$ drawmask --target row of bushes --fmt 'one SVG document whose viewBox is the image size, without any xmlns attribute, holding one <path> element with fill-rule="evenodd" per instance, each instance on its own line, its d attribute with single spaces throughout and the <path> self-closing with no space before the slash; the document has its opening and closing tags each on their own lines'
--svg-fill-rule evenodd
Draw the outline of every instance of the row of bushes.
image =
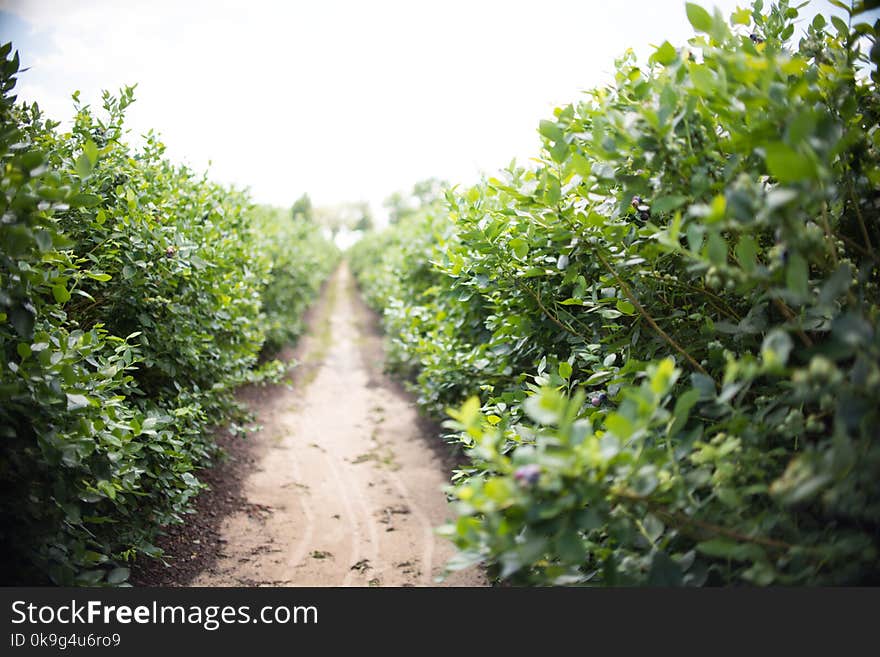
<svg viewBox="0 0 880 657">
<path fill-rule="evenodd" d="M 437 202 L 356 246 L 351 259 L 368 301 L 383 309 L 395 367 L 409 377 L 422 405 L 435 416 L 452 404 L 450 425 L 472 462 L 454 475 L 458 521 L 444 530 L 460 549 L 452 568 L 485 561 L 496 578 L 518 584 L 663 585 L 880 583 L 880 201 L 880 151 L 877 25 L 817 16 L 793 45 L 797 10 L 783 0 L 767 9 L 758 1 L 727 19 L 689 3 L 686 14 L 698 34 L 684 48 L 663 42 L 644 64 L 628 53 L 617 62 L 615 80 L 541 122 L 541 163 L 531 168 L 514 167 L 469 189 L 450 191 L 445 206 Z"/>
<path fill-rule="evenodd" d="M 312 226 L 294 225 L 289 217 L 251 205 L 245 193 L 218 185 L 163 157 L 164 145 L 151 133 L 136 150 L 125 143 L 124 114 L 133 99 L 132 88 L 103 98 L 103 113 L 76 103 L 76 115 L 70 133 L 44 118 L 36 105 L 18 104 L 13 93 L 19 60 L 9 43 L 2 47 L 0 118 L 0 354 L 0 432 L 4 446 L 0 455 L 0 540 L 3 546 L 4 583 L 120 584 L 128 577 L 127 563 L 140 554 L 159 555 L 152 542 L 158 527 L 178 521 L 202 486 L 195 473 L 217 452 L 209 429 L 241 412 L 233 398 L 235 387 L 280 373 L 281 365 L 258 358 L 297 335 L 302 311 L 334 264 L 337 252 Z"/>
</svg>

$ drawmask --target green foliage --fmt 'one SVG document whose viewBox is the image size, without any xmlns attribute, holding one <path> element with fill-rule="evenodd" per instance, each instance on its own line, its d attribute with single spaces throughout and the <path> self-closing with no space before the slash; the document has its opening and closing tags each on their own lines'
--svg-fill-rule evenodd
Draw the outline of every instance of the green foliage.
<svg viewBox="0 0 880 657">
<path fill-rule="evenodd" d="M 125 564 L 139 554 L 157 555 L 150 542 L 158 527 L 179 520 L 202 485 L 195 474 L 216 451 L 208 429 L 239 412 L 232 393 L 242 383 L 261 380 L 280 369 L 276 363 L 253 369 L 267 336 L 266 315 L 271 316 L 270 338 L 279 341 L 292 334 L 279 326 L 287 308 L 292 326 L 332 262 L 332 252 L 311 231 L 277 229 L 269 235 L 266 221 L 253 221 L 247 198 L 163 159 L 163 144 L 152 134 L 141 149 L 133 150 L 124 143 L 123 114 L 133 100 L 133 89 L 125 88 L 118 98 L 105 93 L 101 117 L 79 104 L 71 133 L 58 133 L 57 124 L 44 120 L 36 105 L 16 105 L 12 93 L 19 60 L 8 43 L 2 47 L 0 118 L 0 244 L 0 430 L 4 444 L 0 464 L 3 494 L 0 509 L 5 581 L 33 582 L 44 576 L 59 584 L 120 584 L 128 578 Z M 316 250 L 307 258 L 311 272 L 292 274 L 299 287 L 288 280 L 287 268 L 303 244 Z"/>
<path fill-rule="evenodd" d="M 449 222 L 438 199 L 433 199 L 400 217 L 392 230 L 368 234 L 355 244 L 350 253 L 350 261 L 367 303 L 383 312 L 385 329 L 390 339 L 386 358 L 389 368 L 412 382 L 420 405 L 439 415 L 448 405 L 460 401 L 463 391 L 476 392 L 478 383 L 485 374 L 483 366 L 487 362 L 471 346 L 488 338 L 490 334 L 483 325 L 480 297 L 450 287 L 447 278 L 432 265 L 431 258 L 436 246 L 454 238 L 454 227 Z"/>
<path fill-rule="evenodd" d="M 629 53 L 619 60 L 613 85 L 590 92 L 584 101 L 560 108 L 538 128 L 544 146 L 538 167 L 515 168 L 470 189 L 448 194 L 448 221 L 437 210 L 355 247 L 360 281 L 372 304 L 383 306 L 398 368 L 413 371 L 423 406 L 437 414 L 445 403 L 475 394 L 448 422 L 473 461 L 456 475 L 457 522 L 444 529 L 461 549 L 455 567 L 486 561 L 498 578 L 524 584 L 674 585 L 875 583 L 880 581 L 880 329 L 878 189 L 880 171 L 875 25 L 816 19 L 796 46 L 788 43 L 798 11 L 783 1 L 764 11 L 760 2 L 726 20 L 688 3 L 687 17 L 699 33 L 685 49 L 663 43 L 643 66 Z M 859 48 L 867 41 L 873 63 Z"/>
<path fill-rule="evenodd" d="M 310 197 L 306 194 L 304 194 L 295 201 L 291 208 L 291 215 L 292 219 L 310 222 L 314 220 L 313 212 L 313 208 Z"/>
<path fill-rule="evenodd" d="M 302 320 L 305 311 L 338 261 L 339 254 L 334 245 L 323 237 L 319 227 L 306 221 L 291 220 L 287 212 L 276 208 L 257 206 L 251 214 L 253 226 L 262 245 L 262 251 L 271 263 L 269 278 L 261 293 L 263 316 L 262 325 L 265 333 L 264 352 L 271 354 L 297 339 L 304 328 Z"/>
</svg>

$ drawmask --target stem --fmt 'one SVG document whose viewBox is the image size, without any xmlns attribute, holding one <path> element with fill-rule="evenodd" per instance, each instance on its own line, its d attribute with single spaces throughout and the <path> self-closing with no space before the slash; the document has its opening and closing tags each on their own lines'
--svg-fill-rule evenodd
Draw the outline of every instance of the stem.
<svg viewBox="0 0 880 657">
<path fill-rule="evenodd" d="M 639 503 L 644 504 L 649 510 L 667 523 L 675 526 L 680 530 L 687 526 L 694 527 L 708 533 L 742 542 L 752 543 L 776 550 L 789 550 L 798 546 L 783 541 L 757 536 L 750 536 L 734 530 L 712 523 L 693 518 L 682 513 L 669 510 L 645 497 L 624 491 L 613 491 L 612 495 L 623 501 Z"/>
<path fill-rule="evenodd" d="M 687 142 L 691 156 L 695 155 L 691 139 L 689 122 L 686 115 L 683 118 L 683 120 L 686 132 L 685 134 Z"/>
<path fill-rule="evenodd" d="M 543 303 L 540 296 L 529 287 L 513 277 L 511 278 L 516 286 L 530 294 L 534 299 L 543 313 L 552 321 L 565 331 L 587 342 L 590 342 L 587 338 L 579 333 L 571 327 L 565 324 L 560 320 L 550 311 L 546 307 Z"/>
<path fill-rule="evenodd" d="M 822 210 L 822 218 L 823 226 L 826 238 L 829 243 L 831 251 L 832 260 L 836 268 L 838 264 L 837 248 L 828 218 L 827 203 L 823 201 Z"/>
<path fill-rule="evenodd" d="M 860 229 L 868 251 L 873 258 L 874 254 L 874 251 L 865 222 L 860 209 L 851 178 L 848 181 L 848 185 L 851 199 L 857 218 Z"/>
<path fill-rule="evenodd" d="M 699 294 L 707 296 L 711 304 L 720 312 L 737 321 L 741 321 L 742 317 L 720 297 L 709 290 L 704 288 L 700 288 L 680 281 L 673 281 L 663 278 L 653 273 L 642 274 L 666 284 L 679 287 L 686 290 Z"/>
<path fill-rule="evenodd" d="M 845 235 L 839 235 L 838 237 L 842 240 L 849 246 L 857 251 L 863 255 L 872 259 L 877 263 L 878 260 L 875 254 Z"/>
<path fill-rule="evenodd" d="M 797 317 L 793 311 L 779 298 L 774 298 L 773 300 L 774 304 L 789 321 L 794 321 Z M 796 326 L 795 330 L 798 335 L 805 346 L 812 347 L 814 344 L 811 338 L 800 328 Z"/>
<path fill-rule="evenodd" d="M 708 372 L 680 345 L 656 323 L 654 319 L 635 297 L 629 287 L 621 278 L 599 251 L 593 251 L 605 267 L 614 278 L 626 296 L 640 314 L 658 334 L 691 363 L 692 366 L 704 375 L 709 376 Z"/>
<path fill-rule="evenodd" d="M 773 549 L 788 550 L 797 546 L 779 540 L 755 536 L 749 536 L 713 523 L 702 521 L 677 512 L 672 512 L 656 508 L 651 510 L 660 518 L 673 522 L 669 524 L 689 525 L 713 534 L 726 537 L 741 542 L 749 542 Z"/>
</svg>

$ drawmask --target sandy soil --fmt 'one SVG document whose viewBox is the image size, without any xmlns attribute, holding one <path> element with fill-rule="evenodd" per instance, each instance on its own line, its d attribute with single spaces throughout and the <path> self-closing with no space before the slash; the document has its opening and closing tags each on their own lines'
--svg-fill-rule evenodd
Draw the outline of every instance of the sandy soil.
<svg viewBox="0 0 880 657">
<path fill-rule="evenodd" d="M 291 388 L 277 387 L 252 394 L 249 403 L 263 429 L 257 435 L 251 468 L 242 485 L 243 500 L 220 524 L 219 552 L 190 583 L 199 586 L 245 585 L 250 586 L 434 586 L 454 548 L 433 531 L 451 517 L 442 488 L 447 484 L 451 465 L 448 450 L 420 419 L 410 397 L 382 372 L 382 341 L 376 330 L 376 318 L 361 302 L 346 264 L 342 265 L 328 285 L 296 354 L 302 364 Z M 478 570 L 451 573 L 441 585 L 485 585 L 485 579 Z"/>
</svg>

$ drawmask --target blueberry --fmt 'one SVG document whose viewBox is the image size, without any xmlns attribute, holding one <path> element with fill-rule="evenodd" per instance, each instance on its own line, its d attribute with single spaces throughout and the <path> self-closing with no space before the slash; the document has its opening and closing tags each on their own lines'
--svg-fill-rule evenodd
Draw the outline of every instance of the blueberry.
<svg viewBox="0 0 880 657">
<path fill-rule="evenodd" d="M 520 485 L 529 486 L 536 484 L 539 479 L 541 471 L 539 466 L 536 464 L 528 464 L 518 468 L 514 473 L 514 478 Z"/>
<path fill-rule="evenodd" d="M 607 399 L 606 393 L 602 392 L 593 395 L 590 400 L 591 406 L 597 407 L 601 406 Z"/>
</svg>

